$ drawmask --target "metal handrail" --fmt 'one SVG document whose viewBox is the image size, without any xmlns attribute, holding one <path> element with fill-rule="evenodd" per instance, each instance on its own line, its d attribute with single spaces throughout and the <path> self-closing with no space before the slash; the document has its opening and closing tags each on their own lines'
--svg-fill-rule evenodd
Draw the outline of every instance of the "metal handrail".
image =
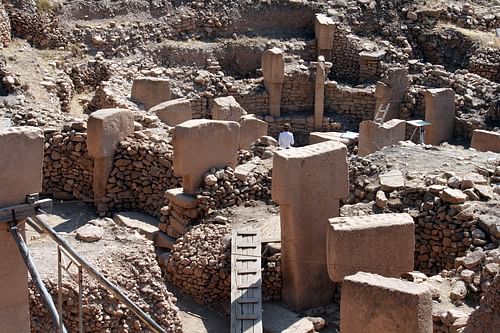
<svg viewBox="0 0 500 333">
<path fill-rule="evenodd" d="M 37 207 L 36 211 L 43 215 L 37 215 L 33 218 L 28 217 L 27 221 L 30 225 L 34 225 L 48 234 L 50 238 L 51 238 L 77 261 L 86 271 L 90 275 L 103 285 L 106 290 L 107 290 L 115 297 L 124 304 L 151 330 L 156 333 L 166 333 L 166 331 L 147 314 L 126 296 L 122 291 L 99 272 L 92 267 L 87 261 L 74 251 L 72 247 L 51 228 L 47 223 L 43 221 L 43 216 L 49 215 L 41 209 Z"/>
</svg>

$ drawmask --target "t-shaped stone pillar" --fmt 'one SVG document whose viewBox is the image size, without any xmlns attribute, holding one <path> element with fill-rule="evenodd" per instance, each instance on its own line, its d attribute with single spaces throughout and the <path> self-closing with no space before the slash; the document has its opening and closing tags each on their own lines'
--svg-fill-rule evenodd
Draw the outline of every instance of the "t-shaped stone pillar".
<svg viewBox="0 0 500 333">
<path fill-rule="evenodd" d="M 104 109 L 92 113 L 89 118 L 88 122 L 87 137 L 87 143 L 89 155 L 94 158 L 93 184 L 94 198 L 94 203 L 100 212 L 103 207 L 102 200 L 106 194 L 106 187 L 109 175 L 111 171 L 116 148 L 120 141 L 134 132 L 134 119 L 131 111 L 124 109 Z"/>
<path fill-rule="evenodd" d="M 318 61 L 316 67 L 315 90 L 314 118 L 314 129 L 321 129 L 323 125 L 324 105 L 324 95 L 326 75 L 325 70 L 325 60 L 323 56 L 319 56 Z"/>
<path fill-rule="evenodd" d="M 317 48 L 318 56 L 324 56 L 327 61 L 331 61 L 331 54 L 333 49 L 334 27 L 334 23 L 332 19 L 323 14 L 316 14 L 315 19 L 315 36 L 317 44 Z"/>
<path fill-rule="evenodd" d="M 263 136 L 266 136 L 268 131 L 268 123 L 262 120 L 258 119 L 253 115 L 246 115 L 241 117 L 239 122 L 240 124 L 240 136 L 239 149 L 246 150 L 250 149 L 252 143 Z"/>
<path fill-rule="evenodd" d="M 204 174 L 212 168 L 219 168 L 228 166 L 235 168 L 237 161 L 237 152 L 239 143 L 240 127 L 238 123 L 231 121 L 220 121 L 199 119 L 185 122 L 176 126 L 173 137 L 174 159 L 173 166 L 176 174 L 182 176 L 184 192 L 190 194 L 194 194 L 196 190 L 202 183 Z"/>
<path fill-rule="evenodd" d="M 264 83 L 269 95 L 269 114 L 272 116 L 279 117 L 280 115 L 281 96 L 285 73 L 284 64 L 284 58 L 283 51 L 278 48 L 272 48 L 264 52 L 262 56 L 262 68 L 264 79 Z"/>
<path fill-rule="evenodd" d="M 449 88 L 440 88 L 438 89 L 428 89 L 424 91 L 425 103 L 425 120 L 431 123 L 431 125 L 425 128 L 424 137 L 425 144 L 438 145 L 452 138 L 454 129 L 455 111 L 455 92 Z"/>
<path fill-rule="evenodd" d="M 328 226 L 328 218 L 339 216 L 339 199 L 348 196 L 348 184 L 347 149 L 345 145 L 334 141 L 329 141 L 304 147 L 279 151 L 274 154 L 272 185 L 272 199 L 280 205 L 282 256 L 283 288 L 282 296 L 286 303 L 295 311 L 326 304 L 332 301 L 334 291 L 333 282 L 329 279 L 326 258 L 326 234 Z"/>
<path fill-rule="evenodd" d="M 0 207 L 6 207 L 18 204 L 24 203 L 26 195 L 41 192 L 42 188 L 42 177 L 44 139 L 43 130 L 32 127 L 15 127 L 0 130 Z M 30 333 L 30 325 L 28 283 L 28 275 L 26 267 L 14 240 L 9 232 L 7 223 L 0 223 L 0 327 L 2 332 L 9 332 Z M 20 228 L 24 228 L 24 223 L 21 223 Z"/>
<path fill-rule="evenodd" d="M 400 119 L 401 106 L 404 96 L 409 84 L 408 73 L 405 68 L 388 68 L 385 76 L 382 81 L 377 82 L 375 91 L 376 101 L 376 105 L 375 110 L 382 108 L 389 104 L 389 106 L 383 118 L 384 122 L 393 119 Z"/>
</svg>

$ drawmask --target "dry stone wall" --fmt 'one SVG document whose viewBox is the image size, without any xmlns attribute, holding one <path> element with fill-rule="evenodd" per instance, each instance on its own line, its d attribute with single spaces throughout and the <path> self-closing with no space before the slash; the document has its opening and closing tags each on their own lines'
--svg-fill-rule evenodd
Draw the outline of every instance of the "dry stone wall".
<svg viewBox="0 0 500 333">
<path fill-rule="evenodd" d="M 364 88 L 354 88 L 337 84 L 336 82 L 330 81 L 325 85 L 325 109 L 329 112 L 350 116 L 360 121 L 365 120 L 372 120 L 374 116 L 376 103 L 375 90 L 374 86 L 368 86 Z"/>
<path fill-rule="evenodd" d="M 69 200 L 74 198 L 85 201 L 92 201 L 93 195 L 92 185 L 93 183 L 93 159 L 89 156 L 86 143 L 87 135 L 85 127 L 80 127 L 76 124 L 60 131 L 45 131 L 45 138 L 44 161 L 43 171 L 44 175 L 43 182 L 43 193 L 52 195 L 57 199 Z"/>
<path fill-rule="evenodd" d="M 10 20 L 6 11 L 3 3 L 0 2 L 0 44 L 6 45 L 10 43 L 11 37 L 11 27 Z"/>
</svg>

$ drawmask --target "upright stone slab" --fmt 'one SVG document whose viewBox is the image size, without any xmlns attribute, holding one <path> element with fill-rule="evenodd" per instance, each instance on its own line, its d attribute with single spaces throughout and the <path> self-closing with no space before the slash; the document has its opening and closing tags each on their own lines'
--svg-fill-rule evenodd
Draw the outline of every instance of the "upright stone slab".
<svg viewBox="0 0 500 333">
<path fill-rule="evenodd" d="M 325 65 L 325 60 L 323 56 L 319 56 L 316 68 L 315 89 L 314 119 L 314 129 L 321 129 L 323 126 L 324 104 L 325 80 L 326 80 Z"/>
<path fill-rule="evenodd" d="M 233 96 L 223 97 L 215 98 L 212 109 L 212 120 L 233 121 L 238 122 L 242 116 L 248 114 L 240 105 Z"/>
<path fill-rule="evenodd" d="M 500 132 L 495 132 L 483 130 L 474 130 L 472 137 L 471 147 L 479 151 L 489 151 L 493 152 L 500 153 Z"/>
<path fill-rule="evenodd" d="M 200 119 L 198 120 L 191 120 L 178 125 L 175 128 L 173 139 L 174 155 L 174 160 L 173 164 L 176 174 L 181 175 L 183 179 L 183 187 L 185 192 L 189 194 L 194 194 L 195 190 L 202 184 L 203 176 L 209 169 L 229 166 L 233 168 L 237 165 L 237 152 L 239 144 L 240 126 L 237 122 L 208 120 Z"/>
<path fill-rule="evenodd" d="M 334 287 L 328 276 L 326 260 L 326 232 L 328 225 L 328 219 L 339 215 L 339 199 L 348 196 L 348 186 L 347 149 L 345 145 L 332 141 L 302 147 L 275 152 L 273 166 L 272 189 L 272 199 L 280 205 L 283 285 L 282 297 L 292 310 L 301 310 L 326 304 L 332 301 Z"/>
<path fill-rule="evenodd" d="M 134 119 L 131 111 L 124 109 L 104 109 L 92 113 L 89 118 L 87 126 L 87 143 L 89 155 L 94 158 L 93 184 L 94 198 L 94 203 L 99 210 L 104 207 L 102 201 L 106 194 L 106 187 L 109 175 L 111 171 L 116 148 L 120 141 L 134 132 Z"/>
<path fill-rule="evenodd" d="M 388 278 L 373 274 L 360 272 L 354 275 L 346 277 L 342 284 L 340 323 L 340 329 L 342 333 L 358 333 L 362 332 L 379 333 L 433 333 L 432 314 L 432 298 L 430 289 L 426 286 L 393 278 Z"/>
<path fill-rule="evenodd" d="M 383 120 L 387 121 L 400 118 L 401 114 L 401 106 L 404 96 L 409 84 L 408 73 L 405 68 L 389 68 L 384 78 L 376 84 L 375 94 L 376 98 L 376 106 L 375 110 L 378 110 L 389 102 L 390 105 Z"/>
<path fill-rule="evenodd" d="M 282 49 L 277 48 L 273 48 L 265 51 L 262 56 L 262 68 L 264 79 L 264 83 L 269 95 L 269 114 L 272 116 L 279 117 L 280 115 L 281 96 L 285 73 L 284 57 Z"/>
<path fill-rule="evenodd" d="M 332 19 L 323 14 L 316 14 L 315 19 L 315 35 L 317 43 L 317 51 L 319 56 L 324 56 L 327 61 L 330 61 L 333 48 L 334 30 L 334 23 Z"/>
<path fill-rule="evenodd" d="M 171 99 L 170 85 L 170 81 L 168 79 L 164 79 L 152 77 L 141 77 L 134 80 L 131 93 L 131 100 L 144 104 L 145 109 L 148 110 L 154 106 Z"/>
<path fill-rule="evenodd" d="M 164 123 L 170 126 L 175 126 L 181 123 L 192 119 L 192 114 L 191 103 L 189 99 L 183 98 L 173 100 L 164 102 L 152 107 L 149 111 L 154 114 Z"/>
<path fill-rule="evenodd" d="M 34 127 L 14 127 L 0 130 L 0 207 L 6 207 L 23 203 L 27 194 L 38 193 L 42 191 L 43 167 L 44 137 L 42 130 Z M 7 223 L 0 223 L 0 332 L 30 333 L 30 325 L 28 283 L 28 274 L 25 264 L 9 231 Z M 24 229 L 24 222 L 19 226 Z"/>
<path fill-rule="evenodd" d="M 401 141 L 405 141 L 406 125 L 405 120 L 393 119 L 389 121 L 381 124 L 371 121 L 362 121 L 359 128 L 359 145 L 358 154 L 361 156 L 365 156 L 381 149 L 384 147 L 394 145 Z"/>
<path fill-rule="evenodd" d="M 336 282 L 342 282 L 345 276 L 353 274 L 360 271 L 374 273 L 389 277 L 398 277 L 403 273 L 413 270 L 415 241 L 414 228 L 414 222 L 410 215 L 405 214 L 379 214 L 364 216 L 340 217 L 330 219 L 327 234 L 327 258 L 329 277 Z"/>
<path fill-rule="evenodd" d="M 449 140 L 453 137 L 455 114 L 455 92 L 449 88 L 440 88 L 438 89 L 428 89 L 424 91 L 425 105 L 425 120 L 431 123 L 431 125 L 425 128 L 424 137 L 424 141 L 426 144 L 437 145 Z"/>
<path fill-rule="evenodd" d="M 266 136 L 268 131 L 268 123 L 257 118 L 253 115 L 246 115 L 241 117 L 240 122 L 240 138 L 239 149 L 247 150 L 250 149 L 252 143 L 263 136 Z"/>
</svg>

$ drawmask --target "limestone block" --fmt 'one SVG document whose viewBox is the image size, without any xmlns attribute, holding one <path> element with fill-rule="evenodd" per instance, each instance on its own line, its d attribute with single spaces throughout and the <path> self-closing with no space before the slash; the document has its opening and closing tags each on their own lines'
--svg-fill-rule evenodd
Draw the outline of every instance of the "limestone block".
<svg viewBox="0 0 500 333">
<path fill-rule="evenodd" d="M 359 147 L 358 154 L 361 156 L 365 156 L 381 149 L 384 147 L 394 145 L 401 141 L 405 141 L 406 125 L 405 120 L 393 119 L 389 121 L 381 124 L 371 121 L 362 121 L 359 128 Z"/>
<path fill-rule="evenodd" d="M 430 289 L 424 285 L 392 278 L 388 278 L 373 274 L 360 272 L 354 275 L 345 278 L 342 285 L 340 329 L 342 333 L 358 333 L 362 332 L 379 333 L 433 333 L 432 318 L 432 299 Z"/>
<path fill-rule="evenodd" d="M 126 109 L 102 109 L 94 112 L 90 115 L 87 126 L 87 143 L 89 154 L 92 157 L 97 158 L 114 156 L 115 150 L 119 142 L 129 135 L 134 131 L 134 120 L 132 112 Z"/>
<path fill-rule="evenodd" d="M 191 104 L 189 100 L 184 98 L 179 98 L 181 99 L 177 99 L 161 103 L 151 108 L 149 111 L 153 113 L 164 123 L 170 126 L 175 126 L 181 123 L 192 119 L 192 115 Z"/>
<path fill-rule="evenodd" d="M 495 132 L 483 130 L 474 130 L 472 137 L 471 147 L 479 151 L 489 151 L 493 152 L 500 153 L 500 132 Z"/>
<path fill-rule="evenodd" d="M 233 96 L 228 96 L 226 97 L 221 97 L 214 99 L 214 103 L 212 109 L 212 119 L 214 120 L 233 121 L 238 122 L 242 116 L 248 114 L 240 105 Z"/>
<path fill-rule="evenodd" d="M 266 136 L 268 131 L 268 123 L 257 118 L 253 115 L 247 115 L 241 117 L 240 122 L 240 138 L 239 149 L 247 150 L 250 149 L 251 144 L 263 136 Z"/>
<path fill-rule="evenodd" d="M 278 48 L 272 48 L 264 51 L 261 59 L 261 63 L 264 79 L 265 82 L 278 83 L 283 83 L 284 81 L 285 70 L 284 61 L 284 55 L 282 50 Z"/>
<path fill-rule="evenodd" d="M 432 123 L 425 128 L 424 137 L 424 141 L 426 144 L 437 145 L 452 138 L 454 129 L 455 111 L 455 92 L 449 88 L 442 88 L 438 89 L 428 89 L 424 91 L 425 105 L 425 121 Z"/>
<path fill-rule="evenodd" d="M 334 282 L 342 282 L 345 276 L 361 271 L 374 273 L 390 277 L 399 277 L 402 273 L 414 270 L 413 269 L 415 238 L 414 231 L 414 222 L 409 214 L 380 214 L 365 216 L 339 217 L 329 219 L 329 227 L 327 233 L 327 257 L 329 276 Z"/>
<path fill-rule="evenodd" d="M 289 307 L 294 310 L 302 310 L 308 308 L 327 304 L 332 301 L 334 287 L 328 276 L 326 261 L 326 229 L 328 225 L 328 218 L 338 216 L 339 212 L 339 198 L 347 196 L 348 192 L 347 149 L 344 144 L 330 141 L 313 145 L 276 152 L 273 163 L 272 196 L 274 201 L 280 204 L 280 213 L 282 256 L 283 289 L 282 296 Z"/>
<path fill-rule="evenodd" d="M 43 165 L 44 137 L 42 129 L 31 127 L 15 127 L 0 129 L 0 207 L 7 207 L 24 202 L 27 194 L 41 192 L 43 175 L 42 171 Z M 30 327 L 28 287 L 28 276 L 26 267 L 17 247 L 9 231 L 7 223 L 0 223 L 0 326 L 2 332 L 11 332 L 30 333 Z M 24 222 L 18 225 L 24 235 Z"/>
<path fill-rule="evenodd" d="M 187 209 L 192 209 L 197 207 L 197 201 L 196 197 L 188 194 L 184 192 L 183 188 L 173 188 L 175 189 L 170 189 L 165 192 L 166 196 L 166 199 L 178 206 Z"/>
<path fill-rule="evenodd" d="M 344 144 L 349 147 L 354 145 L 358 142 L 358 138 L 350 138 L 344 137 L 345 133 L 341 132 L 311 132 L 309 135 L 309 144 L 314 144 L 323 142 L 328 141 L 335 141 Z"/>
<path fill-rule="evenodd" d="M 170 81 L 168 79 L 164 79 L 152 77 L 143 77 L 134 79 L 131 94 L 131 100 L 144 104 L 145 109 L 148 110 L 154 106 L 171 99 L 170 85 Z"/>
<path fill-rule="evenodd" d="M 332 19 L 323 14 L 316 14 L 315 19 L 315 34 L 317 45 L 318 50 L 333 50 L 334 27 L 334 23 Z"/>
<path fill-rule="evenodd" d="M 323 125 L 324 104 L 325 82 L 326 78 L 325 67 L 325 60 L 323 56 L 319 56 L 316 68 L 315 87 L 314 117 L 314 129 L 321 129 Z"/>
<path fill-rule="evenodd" d="M 44 135 L 41 129 L 33 127 L 13 127 L 0 130 L 0 207 L 5 207 L 25 202 L 26 194 L 39 193 L 42 189 L 42 181 L 43 177 L 42 173 L 44 148 Z"/>
<path fill-rule="evenodd" d="M 175 172 L 183 177 L 183 183 L 184 191 L 191 194 L 202 184 L 204 173 L 213 168 L 219 168 L 229 166 L 233 168 L 237 165 L 237 152 L 239 144 L 240 126 L 238 123 L 230 121 L 221 121 L 198 119 L 200 120 L 190 120 L 176 126 L 173 137 L 174 157 L 174 168 Z"/>
</svg>

